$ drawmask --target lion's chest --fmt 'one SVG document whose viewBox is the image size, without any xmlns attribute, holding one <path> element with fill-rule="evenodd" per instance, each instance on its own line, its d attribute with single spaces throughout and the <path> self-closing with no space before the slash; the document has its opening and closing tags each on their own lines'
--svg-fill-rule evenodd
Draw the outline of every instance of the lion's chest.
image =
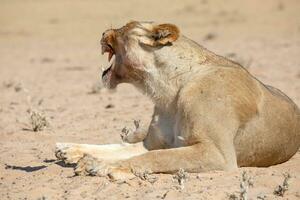
<svg viewBox="0 0 300 200">
<path fill-rule="evenodd" d="M 182 124 L 179 118 L 175 115 L 176 116 L 160 116 L 159 120 L 157 124 L 160 130 L 159 133 L 160 135 L 161 133 L 160 137 L 163 141 L 168 147 L 173 148 L 185 146 L 187 145 L 187 142 L 185 138 L 184 134 L 182 134 Z"/>
</svg>

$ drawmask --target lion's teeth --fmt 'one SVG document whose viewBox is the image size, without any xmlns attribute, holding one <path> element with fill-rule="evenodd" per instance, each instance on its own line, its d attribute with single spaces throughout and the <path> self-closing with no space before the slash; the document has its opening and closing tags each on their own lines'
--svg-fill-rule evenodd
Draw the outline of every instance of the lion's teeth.
<svg viewBox="0 0 300 200">
<path fill-rule="evenodd" d="M 108 57 L 108 61 L 110 62 L 113 55 L 114 55 L 113 52 L 110 51 Z"/>
<path fill-rule="evenodd" d="M 106 67 L 101 67 L 101 70 L 104 71 L 108 69 L 112 64 L 114 59 L 113 59 L 115 56 L 115 54 L 112 54 L 110 57 L 108 66 Z"/>
</svg>

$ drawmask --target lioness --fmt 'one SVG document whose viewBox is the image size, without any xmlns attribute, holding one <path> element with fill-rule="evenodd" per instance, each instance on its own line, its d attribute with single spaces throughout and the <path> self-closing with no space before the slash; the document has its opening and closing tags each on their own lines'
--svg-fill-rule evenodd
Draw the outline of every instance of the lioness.
<svg viewBox="0 0 300 200">
<path fill-rule="evenodd" d="M 172 24 L 158 24 L 150 22 L 141 22 L 133 21 L 118 29 L 110 29 L 104 32 L 101 39 L 102 53 L 108 53 L 108 61 L 114 57 L 111 65 L 103 71 L 102 78 L 104 85 L 108 88 L 114 88 L 121 83 L 130 83 L 147 95 L 153 100 L 155 107 L 151 124 L 147 129 L 139 127 L 136 132 L 125 134 L 123 139 L 128 143 L 104 145 L 94 145 L 63 143 L 58 143 L 56 147 L 56 156 L 68 163 L 78 163 L 74 173 L 116 177 L 125 177 L 137 170 L 150 170 L 154 173 L 172 173 L 182 168 L 189 172 L 202 172 L 212 170 L 231 170 L 244 166 L 266 167 L 284 162 L 291 158 L 297 151 L 300 145 L 300 112 L 295 103 L 279 90 L 261 83 L 239 64 L 211 52 L 181 34 L 178 28 Z"/>
</svg>

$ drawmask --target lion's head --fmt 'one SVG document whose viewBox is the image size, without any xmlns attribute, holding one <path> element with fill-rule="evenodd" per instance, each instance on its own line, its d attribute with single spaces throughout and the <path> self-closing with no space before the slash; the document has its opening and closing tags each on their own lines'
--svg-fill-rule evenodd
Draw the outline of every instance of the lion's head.
<svg viewBox="0 0 300 200">
<path fill-rule="evenodd" d="M 102 36 L 101 42 L 102 50 L 102 54 L 108 53 L 108 61 L 110 62 L 110 66 L 103 70 L 102 78 L 104 85 L 108 88 L 115 88 L 120 83 L 130 83 L 137 85 L 143 81 L 147 75 L 155 66 L 154 52 L 159 49 L 165 46 L 169 46 L 179 38 L 179 30 L 175 25 L 169 24 L 156 24 L 152 22 L 139 22 L 133 21 L 118 29 L 110 29 L 105 31 Z"/>
</svg>

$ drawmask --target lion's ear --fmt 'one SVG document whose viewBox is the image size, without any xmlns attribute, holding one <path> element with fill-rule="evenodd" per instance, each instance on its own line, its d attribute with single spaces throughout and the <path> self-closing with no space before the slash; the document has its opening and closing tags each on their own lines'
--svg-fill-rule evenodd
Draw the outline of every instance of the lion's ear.
<svg viewBox="0 0 300 200">
<path fill-rule="evenodd" d="M 160 25 L 155 25 L 150 32 L 150 33 L 147 40 L 143 40 L 146 45 L 153 46 L 161 46 L 170 44 L 177 40 L 179 36 L 180 32 L 177 26 L 176 26 L 172 24 L 158 24 Z"/>
</svg>

